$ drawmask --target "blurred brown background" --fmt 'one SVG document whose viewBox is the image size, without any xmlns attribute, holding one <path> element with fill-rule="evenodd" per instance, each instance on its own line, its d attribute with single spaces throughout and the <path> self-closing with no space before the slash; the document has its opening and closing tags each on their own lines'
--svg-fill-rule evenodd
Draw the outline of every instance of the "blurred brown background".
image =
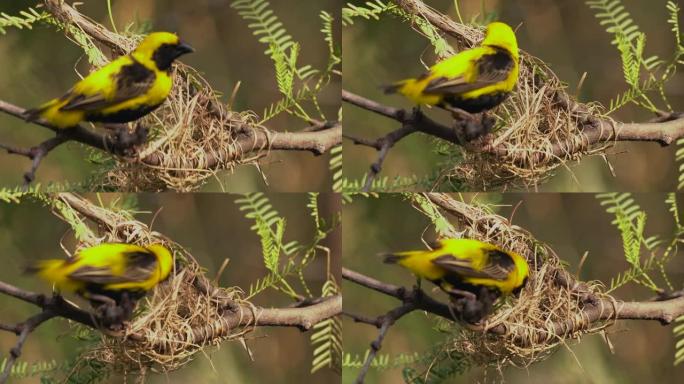
<svg viewBox="0 0 684 384">
<path fill-rule="evenodd" d="M 137 27 L 148 21 L 152 29 L 176 32 L 195 48 L 196 52 L 183 58 L 183 62 L 202 72 L 213 88 L 224 95 L 222 99 L 225 103 L 239 80 L 241 84 L 234 106 L 235 110 L 252 110 L 259 114 L 270 104 L 280 99 L 272 60 L 263 53 L 267 47 L 258 41 L 243 19 L 230 6 L 232 0 L 112 0 L 112 13 L 117 28 L 120 32 L 135 21 Z M 31 31 L 7 28 L 7 35 L 0 35 L 0 68 L 4 69 L 0 82 L 0 99 L 28 108 L 61 95 L 79 79 L 73 69 L 87 75 L 89 69 L 82 50 L 64 37 L 63 33 L 50 26 L 38 25 Z M 212 181 L 202 190 L 219 191 L 222 186 L 229 191 L 240 192 L 259 190 L 284 191 L 330 191 L 331 177 L 328 167 L 329 155 L 315 157 L 309 153 L 290 152 L 274 152 L 259 163 L 268 181 L 268 186 L 255 166 L 241 166 L 232 176 L 227 172 L 218 173 L 220 181 Z M 275 13 L 295 40 L 301 43 L 300 64 L 310 64 L 320 69 L 327 64 L 328 49 L 321 32 L 320 11 L 325 10 L 339 19 L 341 0 L 299 0 L 295 2 L 271 1 Z M 37 178 L 44 184 L 50 181 L 83 181 L 95 167 L 82 160 L 86 153 L 79 145 L 70 144 L 53 151 L 39 168 Z M 0 139 L 3 143 L 30 146 L 51 136 L 51 131 L 33 126 L 0 112 Z M 3 150 L 0 156 L 3 166 L 0 170 L 0 185 L 16 185 L 22 183 L 22 175 L 30 165 L 26 158 L 7 155 Z M 322 110 L 331 118 L 336 118 L 340 103 L 340 77 L 335 77 L 320 98 Z M 77 7 L 80 11 L 112 30 L 105 1 L 89 1 Z M 269 128 L 276 131 L 296 131 L 305 127 L 306 123 L 288 115 L 266 122 Z M 0 12 L 15 15 L 38 2 L 1 1 Z"/>
<path fill-rule="evenodd" d="M 582 74 L 587 71 L 587 77 L 579 94 L 579 100 L 584 102 L 595 101 L 608 105 L 611 98 L 627 90 L 617 49 L 610 44 L 612 38 L 596 20 L 593 13 L 583 1 L 561 0 L 529 0 L 513 1 L 491 0 L 460 0 L 461 17 L 466 21 L 478 14 L 496 12 L 496 18 L 518 28 L 516 32 L 520 48 L 545 61 L 567 85 L 570 93 L 574 94 Z M 380 21 L 355 20 L 355 24 L 344 28 L 343 37 L 344 67 L 343 88 L 390 106 L 412 108 L 411 103 L 400 96 L 382 94 L 380 85 L 422 73 L 425 69 L 420 60 L 431 66 L 434 62 L 434 53 L 429 42 L 396 17 L 383 16 Z M 586 157 L 578 164 L 568 162 L 569 170 L 561 166 L 553 178 L 539 187 L 540 191 L 666 191 L 676 189 L 677 169 L 674 159 L 675 147 L 663 148 L 653 143 L 622 143 L 608 150 L 608 159 L 617 177 L 612 176 L 609 166 L 601 156 Z M 674 51 L 674 36 L 667 21 L 666 0 L 622 1 L 647 38 L 646 55 L 656 55 L 668 60 Z M 424 135 L 416 134 L 403 140 L 389 152 L 380 176 L 430 175 L 437 171 L 436 164 L 442 159 L 432 149 L 431 139 Z M 396 122 L 345 103 L 345 133 L 359 137 L 378 138 L 398 126 Z M 376 159 L 376 151 L 344 141 L 345 177 L 360 179 Z M 674 110 L 684 110 L 684 75 L 677 73 L 667 86 L 666 91 Z M 630 105 L 612 115 L 616 120 L 641 122 L 653 118 L 649 113 Z M 425 2 L 437 10 L 457 20 L 454 0 L 430 0 Z M 431 110 L 428 115 L 446 123 L 450 117 L 442 110 Z M 362 0 L 352 0 L 353 4 L 361 4 Z"/>
<path fill-rule="evenodd" d="M 485 374 L 481 368 L 474 368 L 444 383 L 490 382 L 533 383 L 678 383 L 684 373 L 684 364 L 674 368 L 674 342 L 671 326 L 663 326 L 654 321 L 621 321 L 607 331 L 616 353 L 612 354 L 600 334 L 586 335 L 579 344 L 569 341 L 567 348 L 559 347 L 551 357 L 526 369 L 504 368 L 501 378 L 494 369 Z M 513 224 L 530 231 L 539 240 L 550 245 L 568 265 L 566 270 L 576 274 L 582 254 L 589 252 L 579 276 L 582 281 L 599 280 L 608 286 L 611 278 L 628 269 L 619 232 L 611 223 L 613 216 L 606 213 L 592 194 L 479 194 L 476 198 L 500 205 L 496 213 L 511 219 Z M 421 242 L 421 235 L 431 222 L 398 194 L 387 194 L 378 199 L 355 198 L 354 202 L 343 206 L 344 266 L 385 282 L 410 287 L 416 282 L 415 278 L 403 268 L 382 264 L 379 253 L 426 248 Z M 444 336 L 432 328 L 432 321 L 420 312 L 414 312 L 399 320 L 389 331 L 380 352 L 395 358 L 398 354 L 429 351 L 431 346 L 444 340 Z M 368 316 L 380 315 L 398 305 L 397 300 L 344 281 L 343 288 L 345 311 Z M 673 219 L 664 202 L 665 193 L 636 194 L 635 199 L 648 214 L 646 235 L 659 235 L 668 241 L 673 229 Z M 377 335 L 377 329 L 367 325 L 355 323 L 344 317 L 345 353 L 363 355 Z M 677 290 L 684 288 L 684 256 L 680 251 L 667 266 L 670 280 Z M 653 293 L 641 286 L 630 284 L 616 290 L 613 294 L 622 300 L 642 300 L 652 297 Z M 382 371 L 371 368 L 367 383 L 402 383 L 400 368 Z M 343 383 L 352 383 L 359 369 L 344 368 Z M 427 240 L 434 240 L 434 233 L 429 229 L 425 235 Z M 433 285 L 423 281 L 423 288 L 430 293 Z M 473 195 L 465 194 L 464 200 L 469 202 Z M 679 195 L 680 209 L 684 195 Z M 441 297 L 439 292 L 434 292 L 435 297 Z"/>
<path fill-rule="evenodd" d="M 249 229 L 253 222 L 245 218 L 234 201 L 239 195 L 217 194 L 176 195 L 172 194 L 143 194 L 137 196 L 139 213 L 136 218 L 185 247 L 207 271 L 207 277 L 214 277 L 225 258 L 231 259 L 220 280 L 222 286 L 237 286 L 248 292 L 250 284 L 267 275 L 258 236 Z M 254 357 L 253 362 L 239 341 L 222 343 L 219 347 L 205 348 L 206 357 L 198 352 L 194 361 L 177 371 L 164 375 L 152 375 L 151 383 L 187 382 L 204 383 L 260 383 L 339 382 L 339 373 L 326 369 L 310 375 L 313 349 L 309 339 L 312 332 L 301 333 L 297 328 L 258 328 L 246 338 Z M 0 204 L 0 280 L 28 290 L 49 293 L 51 288 L 34 277 L 21 274 L 28 262 L 40 259 L 65 257 L 59 245 L 61 239 L 70 239 L 70 227 L 50 213 L 49 209 L 36 202 L 27 201 L 17 205 Z M 65 320 L 51 320 L 30 335 L 19 362 L 54 361 L 59 363 L 76 355 L 81 344 L 72 337 Z M 274 206 L 287 221 L 285 240 L 296 240 L 307 245 L 313 238 L 313 224 L 306 205 L 308 198 L 305 194 L 278 194 L 269 196 Z M 0 294 L 0 321 L 7 324 L 21 321 L 37 311 L 35 307 Z M 319 293 L 326 278 L 326 259 L 320 257 L 308 267 L 304 276 L 314 294 Z M 269 289 L 253 298 L 254 304 L 269 307 L 288 306 L 292 301 L 280 293 Z M 332 194 L 319 195 L 320 217 L 329 218 L 340 209 L 339 197 Z M 332 250 L 333 271 L 340 271 L 341 229 L 337 229 L 323 244 Z M 0 360 L 5 357 L 17 338 L 8 332 L 0 332 Z M 106 203 L 122 196 L 114 194 L 102 194 L 98 197 Z M 38 377 L 22 380 L 9 380 L 18 383 L 36 383 Z M 121 376 L 113 376 L 108 382 L 121 382 Z M 85 195 L 93 202 L 97 195 Z M 132 195 L 126 195 L 126 199 L 137 199 Z"/>
</svg>

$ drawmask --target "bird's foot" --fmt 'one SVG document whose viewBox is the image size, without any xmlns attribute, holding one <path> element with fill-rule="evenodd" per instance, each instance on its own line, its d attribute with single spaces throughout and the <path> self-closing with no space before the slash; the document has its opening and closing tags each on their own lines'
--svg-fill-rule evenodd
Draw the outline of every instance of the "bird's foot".
<svg viewBox="0 0 684 384">
<path fill-rule="evenodd" d="M 92 302 L 93 306 L 103 305 L 117 305 L 116 301 L 110 297 L 104 295 L 89 293 L 83 296 Z"/>
<path fill-rule="evenodd" d="M 453 308 L 457 311 L 459 319 L 463 321 L 468 325 L 473 325 L 478 323 L 488 315 L 490 310 L 487 305 L 487 304 L 477 299 L 475 295 L 469 292 L 472 295 L 460 296 L 456 297 L 451 295 L 451 301 Z"/>
<path fill-rule="evenodd" d="M 139 146 L 147 141 L 149 129 L 141 123 L 137 123 L 133 131 L 130 130 L 127 124 L 106 125 L 106 128 L 113 130 L 112 138 L 114 145 L 114 149 L 116 153 L 123 156 L 130 157 L 135 154 L 135 147 Z"/>
<path fill-rule="evenodd" d="M 470 113 L 462 109 L 455 107 L 447 105 L 442 105 L 441 107 L 446 110 L 449 111 L 456 120 L 475 120 L 475 117 Z"/>
<path fill-rule="evenodd" d="M 477 296 L 473 293 L 468 291 L 458 289 L 451 287 L 447 287 L 449 288 L 444 288 L 447 293 L 453 296 L 455 296 L 475 301 L 477 300 Z"/>
<path fill-rule="evenodd" d="M 496 121 L 496 119 L 488 114 L 487 112 L 482 112 L 480 118 L 481 124 L 485 133 L 485 134 L 491 132 L 495 125 Z"/>
</svg>

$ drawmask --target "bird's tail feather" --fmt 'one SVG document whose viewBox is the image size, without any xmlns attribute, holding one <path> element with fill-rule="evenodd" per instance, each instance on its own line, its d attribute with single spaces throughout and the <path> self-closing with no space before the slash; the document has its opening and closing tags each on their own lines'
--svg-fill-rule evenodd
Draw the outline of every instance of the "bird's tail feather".
<svg viewBox="0 0 684 384">
<path fill-rule="evenodd" d="M 42 260 L 36 261 L 32 263 L 25 267 L 24 273 L 29 274 L 35 274 L 42 275 L 48 273 L 52 271 L 63 264 L 63 260 L 52 259 L 54 260 Z"/>
<path fill-rule="evenodd" d="M 396 264 L 400 262 L 402 260 L 417 254 L 423 253 L 423 251 L 409 251 L 405 252 L 392 253 L 380 254 L 383 258 L 383 262 L 387 264 Z"/>
<path fill-rule="evenodd" d="M 385 85 L 381 86 L 381 88 L 385 94 L 392 94 L 400 92 L 400 91 L 406 84 L 406 83 L 411 80 L 403 80 L 387 85 Z"/>
<path fill-rule="evenodd" d="M 43 105 L 43 106 L 26 110 L 22 113 L 22 118 L 28 122 L 33 122 L 40 119 L 43 112 L 48 108 L 49 108 L 49 105 Z"/>
</svg>

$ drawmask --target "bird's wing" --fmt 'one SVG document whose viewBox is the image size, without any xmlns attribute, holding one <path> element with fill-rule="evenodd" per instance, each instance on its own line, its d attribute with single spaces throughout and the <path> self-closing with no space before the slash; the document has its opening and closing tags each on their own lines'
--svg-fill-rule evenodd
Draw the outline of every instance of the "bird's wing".
<svg viewBox="0 0 684 384">
<path fill-rule="evenodd" d="M 434 79 L 425 87 L 424 92 L 434 94 L 462 94 L 506 80 L 515 64 L 512 58 L 505 52 L 497 51 L 494 53 L 480 56 L 474 63 L 477 74 L 475 81 L 468 82 L 465 76 L 451 77 L 438 77 Z"/>
<path fill-rule="evenodd" d="M 153 84 L 156 78 L 155 73 L 138 62 L 134 61 L 129 64 L 122 65 L 118 71 L 114 72 L 110 75 L 111 80 L 116 84 L 113 96 L 108 97 L 104 89 L 89 96 L 79 93 L 77 87 L 71 90 L 67 95 L 71 95 L 70 101 L 59 109 L 65 111 L 76 110 L 88 112 L 100 110 L 145 94 Z M 82 81 L 87 81 L 87 78 Z"/>
<path fill-rule="evenodd" d="M 491 275 L 501 280 L 505 280 L 510 272 L 516 268 L 515 263 L 510 254 L 507 253 L 499 249 L 491 249 L 486 251 L 487 255 L 486 264 L 482 270 Z"/>
<path fill-rule="evenodd" d="M 505 280 L 507 277 L 510 270 L 500 264 L 488 262 L 485 267 L 479 270 L 474 269 L 473 266 L 469 260 L 457 258 L 450 254 L 449 254 L 438 257 L 432 260 L 432 263 L 444 269 L 449 272 L 452 272 L 463 277 L 478 278 L 486 278 L 496 280 Z"/>
<path fill-rule="evenodd" d="M 157 264 L 157 259 L 152 253 L 146 252 L 126 252 L 123 256 L 126 260 L 126 264 L 123 273 L 114 275 L 110 267 L 95 267 L 86 265 L 77 269 L 69 275 L 69 278 L 80 282 L 103 285 L 108 284 L 114 284 L 132 282 L 141 282 L 147 280 L 150 276 Z"/>
</svg>

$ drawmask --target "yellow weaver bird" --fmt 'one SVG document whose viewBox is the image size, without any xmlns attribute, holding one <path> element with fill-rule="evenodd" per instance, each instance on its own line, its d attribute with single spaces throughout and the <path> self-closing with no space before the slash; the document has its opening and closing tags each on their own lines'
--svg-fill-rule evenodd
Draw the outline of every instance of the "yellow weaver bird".
<svg viewBox="0 0 684 384">
<path fill-rule="evenodd" d="M 143 247 L 138 245 L 119 243 L 104 243 L 80 250 L 76 255 L 66 260 L 62 259 L 42 260 L 37 262 L 28 268 L 28 272 L 34 273 L 46 281 L 51 283 L 60 291 L 73 292 L 93 302 L 109 304 L 121 304 L 122 299 L 135 301 L 143 296 L 161 282 L 167 279 L 174 266 L 172 254 L 167 248 L 160 244 L 154 244 Z"/>
<path fill-rule="evenodd" d="M 147 35 L 134 51 L 118 58 L 92 73 L 77 83 L 64 96 L 52 100 L 35 109 L 27 110 L 24 116 L 29 122 L 42 117 L 55 127 L 63 129 L 73 127 L 83 121 L 111 123 L 124 123 L 136 120 L 152 111 L 161 105 L 170 93 L 172 87 L 171 66 L 175 59 L 180 56 L 194 51 L 190 46 L 182 42 L 177 35 L 166 32 L 156 32 Z"/>
<path fill-rule="evenodd" d="M 517 83 L 519 68 L 519 54 L 517 42 L 514 32 L 506 23 L 494 22 L 488 25 L 485 39 L 480 46 L 463 51 L 432 66 L 428 72 L 416 78 L 407 79 L 385 87 L 385 93 L 399 93 L 419 105 L 436 105 L 447 109 L 456 108 L 472 113 L 478 113 L 495 107 L 508 97 Z"/>
<path fill-rule="evenodd" d="M 472 239 L 445 239 L 438 241 L 434 250 L 409 251 L 385 255 L 384 263 L 398 264 L 414 273 L 417 277 L 429 280 L 446 292 L 458 306 L 461 313 L 468 322 L 475 323 L 488 314 L 497 298 L 502 295 L 517 294 L 527 282 L 529 270 L 526 260 L 520 255 L 513 252 L 503 250 L 495 245 Z"/>
</svg>

